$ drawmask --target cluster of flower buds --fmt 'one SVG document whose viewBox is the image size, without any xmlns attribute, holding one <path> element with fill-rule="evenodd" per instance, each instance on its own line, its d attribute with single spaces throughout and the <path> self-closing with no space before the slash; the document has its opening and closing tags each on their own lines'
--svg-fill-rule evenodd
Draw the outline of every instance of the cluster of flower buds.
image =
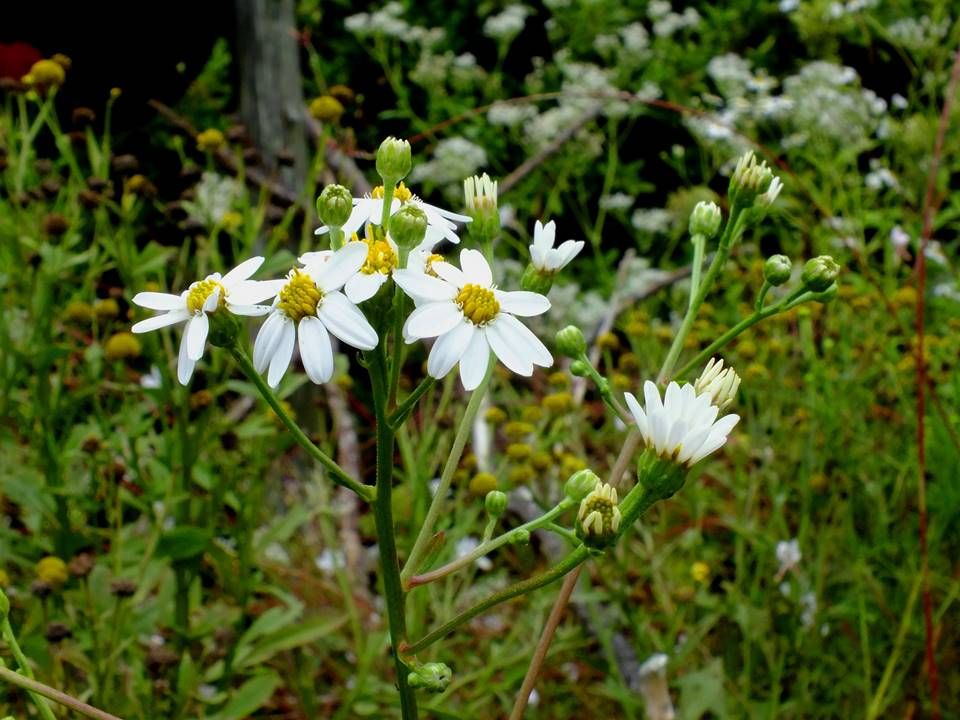
<svg viewBox="0 0 960 720">
<path fill-rule="evenodd" d="M 757 204 L 763 207 L 769 207 L 776 199 L 782 188 L 782 182 L 776 177 L 765 161 L 758 162 L 756 157 L 752 151 L 748 151 L 739 160 L 731 177 L 728 190 L 731 206 L 739 206 L 743 208 L 749 208 Z"/>
</svg>

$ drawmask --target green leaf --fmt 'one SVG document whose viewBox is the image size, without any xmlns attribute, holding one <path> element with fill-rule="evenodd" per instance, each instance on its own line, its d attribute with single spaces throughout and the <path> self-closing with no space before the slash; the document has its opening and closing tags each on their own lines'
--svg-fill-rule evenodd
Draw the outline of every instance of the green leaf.
<svg viewBox="0 0 960 720">
<path fill-rule="evenodd" d="M 342 615 L 334 618 L 320 617 L 299 625 L 285 628 L 270 637 L 265 638 L 249 651 L 245 657 L 236 661 L 235 666 L 239 668 L 256 666 L 261 665 L 278 653 L 305 645 L 314 642 L 323 637 L 334 633 L 347 623 L 347 615 Z"/>
<path fill-rule="evenodd" d="M 697 720 L 709 711 L 712 716 L 722 719 L 729 716 L 726 705 L 726 693 L 724 687 L 724 672 L 721 659 L 712 659 L 702 670 L 687 674 L 678 679 L 676 684 L 680 687 L 679 716 L 680 720 Z"/>
<path fill-rule="evenodd" d="M 253 677 L 249 680 L 235 692 L 223 710 L 214 716 L 213 720 L 243 720 L 264 705 L 270 698 L 280 683 L 280 677 L 273 671 Z"/>
<path fill-rule="evenodd" d="M 182 527 L 165 532 L 158 541 L 156 554 L 161 557 L 167 557 L 173 560 L 184 560 L 196 557 L 202 554 L 208 546 L 212 537 L 210 531 L 205 529 L 192 527 Z"/>
</svg>

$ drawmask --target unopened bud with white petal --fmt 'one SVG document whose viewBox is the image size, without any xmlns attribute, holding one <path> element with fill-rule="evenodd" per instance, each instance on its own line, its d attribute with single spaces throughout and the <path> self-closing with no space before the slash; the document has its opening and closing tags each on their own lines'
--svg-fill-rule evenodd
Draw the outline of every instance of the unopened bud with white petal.
<svg viewBox="0 0 960 720">
<path fill-rule="evenodd" d="M 721 411 L 731 404 L 735 398 L 741 382 L 740 376 L 730 367 L 724 368 L 724 363 L 722 359 L 711 358 L 703 372 L 693 385 L 697 395 L 706 394 L 710 396 L 713 404 Z"/>
<path fill-rule="evenodd" d="M 587 544 L 597 547 L 603 547 L 615 539 L 620 526 L 621 518 L 621 512 L 618 506 L 619 499 L 616 489 L 609 484 L 599 483 L 581 502 L 577 521 L 578 534 Z"/>
<path fill-rule="evenodd" d="M 713 238 L 719 230 L 722 220 L 722 215 L 720 207 L 715 202 L 702 201 L 697 203 L 690 215 L 689 224 L 689 231 L 691 235 L 701 235 L 708 239 Z"/>
<path fill-rule="evenodd" d="M 757 203 L 764 207 L 769 207 L 775 202 L 783 188 L 783 184 L 779 177 L 774 176 L 766 192 L 763 193 L 757 197 Z"/>
<path fill-rule="evenodd" d="M 406 177 L 410 171 L 412 164 L 412 155 L 409 141 L 388 137 L 381 144 L 376 155 L 376 170 L 383 180 L 385 186 L 393 186 Z"/>
<path fill-rule="evenodd" d="M 731 205 L 739 205 L 745 207 L 752 207 L 758 196 L 768 191 L 775 175 L 765 161 L 758 162 L 756 157 L 752 151 L 747 151 L 739 160 L 730 180 L 728 192 Z"/>
<path fill-rule="evenodd" d="M 468 231 L 475 240 L 482 244 L 492 241 L 500 232 L 500 217 L 498 207 L 498 182 L 492 179 L 485 173 L 481 176 L 473 176 L 464 180 L 464 187 L 465 205 L 468 215 L 472 218 L 472 222 L 468 227 Z"/>
</svg>

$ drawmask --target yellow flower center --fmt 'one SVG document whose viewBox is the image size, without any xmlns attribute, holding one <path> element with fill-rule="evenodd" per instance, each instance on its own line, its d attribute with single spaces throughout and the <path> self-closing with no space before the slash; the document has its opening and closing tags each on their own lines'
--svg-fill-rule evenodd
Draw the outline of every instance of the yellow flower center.
<svg viewBox="0 0 960 720">
<path fill-rule="evenodd" d="M 323 294 L 309 275 L 298 269 L 293 269 L 285 286 L 281 289 L 277 307 L 283 311 L 293 322 L 299 322 L 303 317 L 316 315 L 317 307 L 322 300 Z"/>
<path fill-rule="evenodd" d="M 206 280 L 196 282 L 191 286 L 187 298 L 187 307 L 190 312 L 195 313 L 201 312 L 205 304 L 209 297 L 216 289 L 220 290 L 218 301 L 218 309 L 224 306 L 225 302 L 226 291 L 222 285 L 217 281 L 212 279 L 204 279 Z"/>
<path fill-rule="evenodd" d="M 433 263 L 438 262 L 443 262 L 444 258 L 441 254 L 434 253 L 429 255 L 425 263 L 424 270 L 426 274 L 435 277 L 439 277 L 433 267 Z"/>
<path fill-rule="evenodd" d="M 403 203 L 409 201 L 413 196 L 411 191 L 405 186 L 403 182 L 399 182 L 394 191 L 393 197 L 399 200 Z M 384 199 L 385 190 L 383 185 L 379 185 L 374 188 L 371 193 L 371 197 L 375 199 Z"/>
<path fill-rule="evenodd" d="M 483 325 L 494 319 L 499 312 L 500 306 L 492 290 L 473 284 L 467 284 L 460 291 L 455 299 L 456 304 L 460 307 L 466 317 L 477 326 Z"/>
<path fill-rule="evenodd" d="M 368 252 L 366 260 L 360 269 L 360 273 L 369 274 L 380 273 L 386 275 L 396 268 L 398 263 L 397 255 L 390 243 L 385 240 L 380 240 L 369 238 L 363 241 L 357 240 L 355 241 L 364 242 L 368 245 Z"/>
</svg>

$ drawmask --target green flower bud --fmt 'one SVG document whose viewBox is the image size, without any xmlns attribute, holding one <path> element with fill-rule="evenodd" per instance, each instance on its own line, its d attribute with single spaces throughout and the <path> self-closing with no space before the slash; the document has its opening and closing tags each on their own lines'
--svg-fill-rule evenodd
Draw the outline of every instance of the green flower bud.
<svg viewBox="0 0 960 720">
<path fill-rule="evenodd" d="M 464 190 L 466 211 L 473 221 L 466 227 L 471 236 L 480 246 L 490 242 L 500 233 L 500 218 L 498 208 L 498 184 L 485 173 L 481 176 L 475 176 L 468 178 L 464 181 Z"/>
<path fill-rule="evenodd" d="M 530 532 L 525 529 L 519 528 L 511 532 L 509 541 L 514 544 L 523 545 L 528 544 L 530 540 Z"/>
<path fill-rule="evenodd" d="M 388 137 L 381 144 L 376 155 L 376 170 L 383 180 L 385 186 L 393 186 L 406 177 L 410 171 L 412 163 L 411 149 L 409 142 L 392 137 Z"/>
<path fill-rule="evenodd" d="M 587 348 L 586 341 L 582 332 L 579 328 L 573 325 L 569 325 L 558 331 L 555 337 L 556 347 L 561 354 L 575 360 L 579 358 L 585 353 Z"/>
<path fill-rule="evenodd" d="M 533 264 L 529 264 L 522 275 L 521 282 L 521 289 L 546 295 L 552 287 L 554 274 L 552 273 L 545 273 L 538 269 Z"/>
<path fill-rule="evenodd" d="M 600 482 L 600 478 L 590 469 L 583 469 L 570 476 L 565 483 L 564 488 L 564 492 L 567 497 L 576 502 L 582 501 L 589 493 L 593 491 Z"/>
<path fill-rule="evenodd" d="M 771 256 L 766 260 L 763 271 L 765 280 L 772 286 L 780 286 L 789 281 L 791 274 L 792 264 L 789 258 L 781 254 Z"/>
<path fill-rule="evenodd" d="M 498 490 L 494 490 L 487 493 L 485 500 L 485 508 L 488 514 L 494 517 L 499 517 L 505 512 L 508 502 L 508 496 L 503 492 Z"/>
<path fill-rule="evenodd" d="M 10 604 L 9 600 L 1 588 L 0 591 L 0 621 L 4 620 L 8 617 L 10 608 Z"/>
<path fill-rule="evenodd" d="M 769 188 L 774 177 L 773 173 L 765 161 L 758 163 L 753 152 L 748 150 L 739 160 L 730 180 L 728 191 L 731 205 L 752 206 L 759 195 L 765 193 Z"/>
<path fill-rule="evenodd" d="M 570 366 L 570 371 L 574 376 L 581 377 L 586 377 L 590 375 L 590 366 L 586 361 L 577 359 L 573 361 Z"/>
<path fill-rule="evenodd" d="M 428 222 L 425 212 L 419 207 L 410 203 L 406 203 L 395 213 L 389 218 L 389 231 L 392 238 L 399 246 L 409 248 L 415 247 L 421 243 L 426 233 Z"/>
<path fill-rule="evenodd" d="M 446 689 L 452 679 L 452 670 L 444 663 L 432 662 L 420 665 L 408 675 L 408 682 L 411 687 L 425 689 L 432 692 L 441 692 Z"/>
<path fill-rule="evenodd" d="M 241 326 L 239 318 L 231 313 L 221 309 L 208 314 L 209 322 L 209 333 L 208 338 L 211 344 L 218 347 L 228 348 L 233 346 L 241 330 Z"/>
<path fill-rule="evenodd" d="M 317 213 L 322 223 L 327 226 L 339 228 L 346 224 L 352 212 L 353 206 L 353 199 L 349 190 L 341 185 L 333 184 L 325 187 L 317 200 Z"/>
<path fill-rule="evenodd" d="M 828 289 L 835 281 L 839 274 L 840 267 L 831 256 L 823 255 L 808 260 L 803 269 L 801 277 L 804 286 L 809 290 L 815 292 L 822 292 Z"/>
<path fill-rule="evenodd" d="M 708 239 L 713 238 L 719 230 L 722 220 L 722 214 L 718 205 L 714 202 L 702 201 L 697 203 L 692 212 L 689 219 L 689 231 L 691 235 L 702 235 Z"/>
<path fill-rule="evenodd" d="M 618 495 L 616 490 L 613 486 L 600 482 L 581 502 L 577 522 L 577 534 L 588 544 L 595 547 L 602 547 L 607 545 L 615 539 L 621 522 L 621 514 L 618 504 Z"/>
</svg>

